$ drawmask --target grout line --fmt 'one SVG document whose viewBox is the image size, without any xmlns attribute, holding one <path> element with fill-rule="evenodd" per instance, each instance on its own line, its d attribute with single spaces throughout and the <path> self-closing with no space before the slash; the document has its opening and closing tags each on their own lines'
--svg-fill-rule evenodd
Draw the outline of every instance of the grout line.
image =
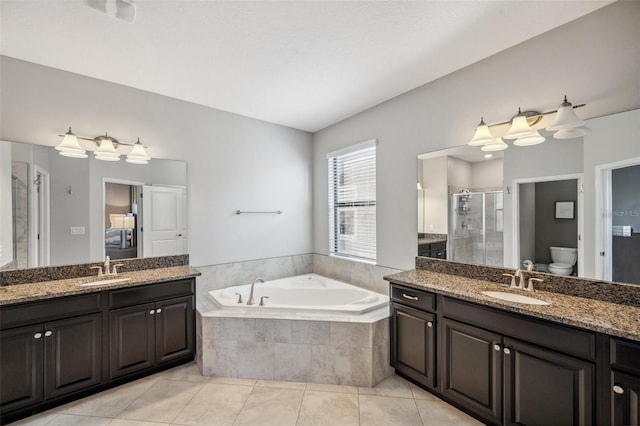
<svg viewBox="0 0 640 426">
<path fill-rule="evenodd" d="M 186 402 L 179 412 L 173 417 L 169 423 L 173 423 L 174 420 L 178 418 L 178 417 L 184 410 L 187 406 L 196 396 L 202 389 L 207 382 L 208 381 L 203 381 L 205 382 L 200 382 L 199 387 L 196 392 L 194 392 L 193 396 L 187 401 Z M 193 383 L 187 380 L 185 382 L 189 383 Z"/>
</svg>

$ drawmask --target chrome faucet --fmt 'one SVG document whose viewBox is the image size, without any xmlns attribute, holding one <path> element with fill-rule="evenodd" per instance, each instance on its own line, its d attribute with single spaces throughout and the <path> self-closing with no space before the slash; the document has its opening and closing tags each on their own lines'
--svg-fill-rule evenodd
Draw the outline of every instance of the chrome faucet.
<svg viewBox="0 0 640 426">
<path fill-rule="evenodd" d="M 248 299 L 246 303 L 248 305 L 253 305 L 254 303 L 254 296 L 253 298 L 254 288 L 255 284 L 259 282 L 260 283 L 264 283 L 264 280 L 261 278 L 256 278 L 252 283 L 250 289 L 250 293 Z"/>
</svg>

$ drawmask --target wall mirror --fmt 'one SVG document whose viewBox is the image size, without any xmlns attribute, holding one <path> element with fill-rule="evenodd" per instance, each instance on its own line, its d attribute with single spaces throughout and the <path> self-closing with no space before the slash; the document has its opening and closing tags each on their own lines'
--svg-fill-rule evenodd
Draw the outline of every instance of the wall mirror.
<svg viewBox="0 0 640 426">
<path fill-rule="evenodd" d="M 94 158 L 77 159 L 60 156 L 54 148 L 38 145 L 0 141 L 0 270 L 18 269 L 41 266 L 50 266 L 101 261 L 107 255 L 117 258 L 144 257 L 184 254 L 187 249 L 186 203 L 186 163 L 181 161 L 153 159 L 147 165 L 129 164 L 124 161 L 112 162 L 99 161 Z"/>
<path fill-rule="evenodd" d="M 594 130 L 590 135 L 574 139 L 556 140 L 549 134 L 542 132 L 547 138 L 543 144 L 524 147 L 511 146 L 488 157 L 479 148 L 466 145 L 419 155 L 417 167 L 418 255 L 435 257 L 469 263 L 518 268 L 524 268 L 528 259 L 539 271 L 629 283 L 640 284 L 640 198 L 640 142 L 637 138 L 640 109 L 589 121 Z"/>
</svg>

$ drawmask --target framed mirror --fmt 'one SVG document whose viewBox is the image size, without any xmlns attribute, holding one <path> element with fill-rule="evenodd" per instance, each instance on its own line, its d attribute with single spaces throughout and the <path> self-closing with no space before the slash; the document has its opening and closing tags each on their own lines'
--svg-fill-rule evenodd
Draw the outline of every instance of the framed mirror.
<svg viewBox="0 0 640 426">
<path fill-rule="evenodd" d="M 557 140 L 545 132 L 546 141 L 538 146 L 511 147 L 488 158 L 479 148 L 466 145 L 419 155 L 417 169 L 418 241 L 417 254 L 469 263 L 522 268 L 530 261 L 537 270 L 552 273 L 640 284 L 640 190 L 637 184 L 640 174 L 640 109 L 587 121 L 592 130 L 587 136 L 571 139 Z"/>
<path fill-rule="evenodd" d="M 188 234 L 186 220 L 186 163 L 172 160 L 153 159 L 147 165 L 99 161 L 92 157 L 81 159 L 60 156 L 54 148 L 37 145 L 0 141 L 0 235 L 0 270 L 42 266 L 50 266 L 101 261 L 108 255 L 119 258 L 161 256 L 186 253 Z"/>
</svg>

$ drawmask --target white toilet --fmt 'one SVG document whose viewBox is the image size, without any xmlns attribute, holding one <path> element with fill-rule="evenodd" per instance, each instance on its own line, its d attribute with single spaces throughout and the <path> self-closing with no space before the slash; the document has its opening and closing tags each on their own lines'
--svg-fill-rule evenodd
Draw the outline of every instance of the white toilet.
<svg viewBox="0 0 640 426">
<path fill-rule="evenodd" d="M 560 275 L 571 275 L 573 271 L 573 267 L 576 263 L 577 259 L 577 248 L 557 247 L 550 247 L 550 251 L 552 262 L 548 266 L 549 272 Z"/>
</svg>

